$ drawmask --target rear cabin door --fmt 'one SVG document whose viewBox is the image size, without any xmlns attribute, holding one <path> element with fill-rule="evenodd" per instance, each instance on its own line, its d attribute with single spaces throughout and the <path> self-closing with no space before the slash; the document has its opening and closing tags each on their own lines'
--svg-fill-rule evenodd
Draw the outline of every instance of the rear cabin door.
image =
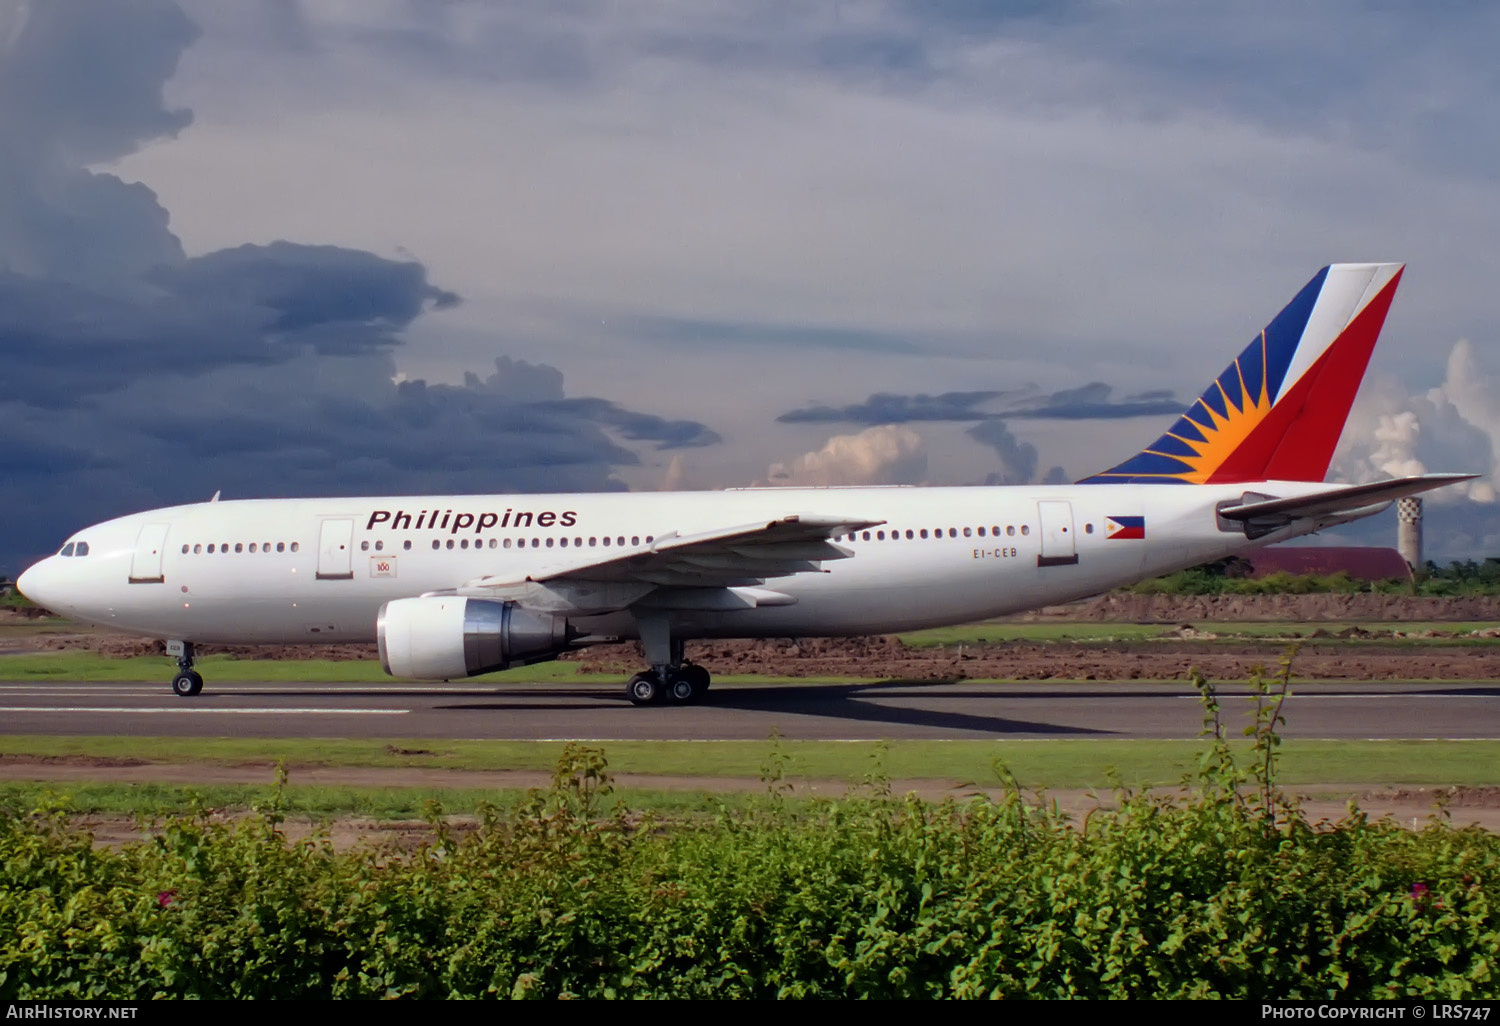
<svg viewBox="0 0 1500 1026">
<path fill-rule="evenodd" d="M 139 533 L 128 579 L 131 584 L 164 583 L 163 562 L 165 541 L 170 525 L 163 523 L 143 525 Z"/>
<path fill-rule="evenodd" d="M 331 519 L 323 521 L 321 528 L 317 571 L 316 578 L 320 580 L 352 580 L 352 538 L 354 523 L 353 519 Z"/>
<path fill-rule="evenodd" d="M 1038 506 L 1041 528 L 1041 552 L 1038 558 L 1038 567 L 1078 564 L 1078 559 L 1075 544 L 1071 503 L 1066 501 L 1039 501 Z"/>
</svg>

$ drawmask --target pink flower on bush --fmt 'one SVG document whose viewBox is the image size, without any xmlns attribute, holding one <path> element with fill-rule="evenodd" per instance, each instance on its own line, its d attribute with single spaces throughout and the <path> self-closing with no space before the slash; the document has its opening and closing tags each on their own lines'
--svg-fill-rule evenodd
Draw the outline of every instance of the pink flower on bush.
<svg viewBox="0 0 1500 1026">
<path fill-rule="evenodd" d="M 173 904 L 177 893 L 176 889 L 170 889 L 158 892 L 156 898 L 159 907 L 166 908 Z"/>
</svg>

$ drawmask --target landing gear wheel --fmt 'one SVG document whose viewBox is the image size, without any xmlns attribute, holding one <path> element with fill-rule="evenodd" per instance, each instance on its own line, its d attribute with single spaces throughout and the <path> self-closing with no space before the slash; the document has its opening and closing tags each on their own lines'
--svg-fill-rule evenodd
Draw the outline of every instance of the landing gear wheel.
<svg viewBox="0 0 1500 1026">
<path fill-rule="evenodd" d="M 668 685 L 668 696 L 673 704 L 684 705 L 694 703 L 701 693 L 695 684 L 694 675 L 680 669 L 671 675 Z"/>
<path fill-rule="evenodd" d="M 711 682 L 711 676 L 708 670 L 702 666 L 695 664 L 686 664 L 681 667 L 680 673 L 691 681 L 698 697 L 708 690 Z"/>
<path fill-rule="evenodd" d="M 652 704 L 660 701 L 663 696 L 663 691 L 659 677 L 654 671 L 647 671 L 637 674 L 630 679 L 626 687 L 627 696 L 632 703 L 638 706 Z"/>
<path fill-rule="evenodd" d="M 172 690 L 178 697 L 192 697 L 198 695 L 203 687 L 203 678 L 196 671 L 188 670 L 178 674 L 172 681 Z"/>
</svg>

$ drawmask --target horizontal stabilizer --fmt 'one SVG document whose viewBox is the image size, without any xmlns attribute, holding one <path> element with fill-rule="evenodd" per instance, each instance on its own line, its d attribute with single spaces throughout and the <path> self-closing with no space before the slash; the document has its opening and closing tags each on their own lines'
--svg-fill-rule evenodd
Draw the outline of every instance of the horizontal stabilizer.
<svg viewBox="0 0 1500 1026">
<path fill-rule="evenodd" d="M 1300 519 L 1336 517 L 1451 484 L 1475 478 L 1476 474 L 1430 474 L 1331 489 L 1299 497 L 1269 499 L 1224 507 L 1218 511 L 1221 518 L 1266 526 L 1289 523 Z"/>
</svg>

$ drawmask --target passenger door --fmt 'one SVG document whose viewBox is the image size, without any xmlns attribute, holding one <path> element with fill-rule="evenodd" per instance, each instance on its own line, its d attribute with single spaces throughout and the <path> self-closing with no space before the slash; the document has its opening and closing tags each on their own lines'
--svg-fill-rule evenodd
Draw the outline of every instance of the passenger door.
<svg viewBox="0 0 1500 1026">
<path fill-rule="evenodd" d="M 1037 562 L 1040 567 L 1078 564 L 1074 535 L 1071 503 L 1066 501 L 1039 501 L 1038 506 L 1041 528 L 1041 551 Z"/>
<path fill-rule="evenodd" d="M 321 528 L 316 579 L 321 580 L 348 580 L 353 578 L 352 567 L 352 536 L 354 523 L 353 519 L 331 519 L 323 521 Z"/>
<path fill-rule="evenodd" d="M 128 579 L 131 584 L 164 583 L 163 564 L 165 541 L 169 528 L 169 523 L 144 524 L 139 533 Z"/>
</svg>

